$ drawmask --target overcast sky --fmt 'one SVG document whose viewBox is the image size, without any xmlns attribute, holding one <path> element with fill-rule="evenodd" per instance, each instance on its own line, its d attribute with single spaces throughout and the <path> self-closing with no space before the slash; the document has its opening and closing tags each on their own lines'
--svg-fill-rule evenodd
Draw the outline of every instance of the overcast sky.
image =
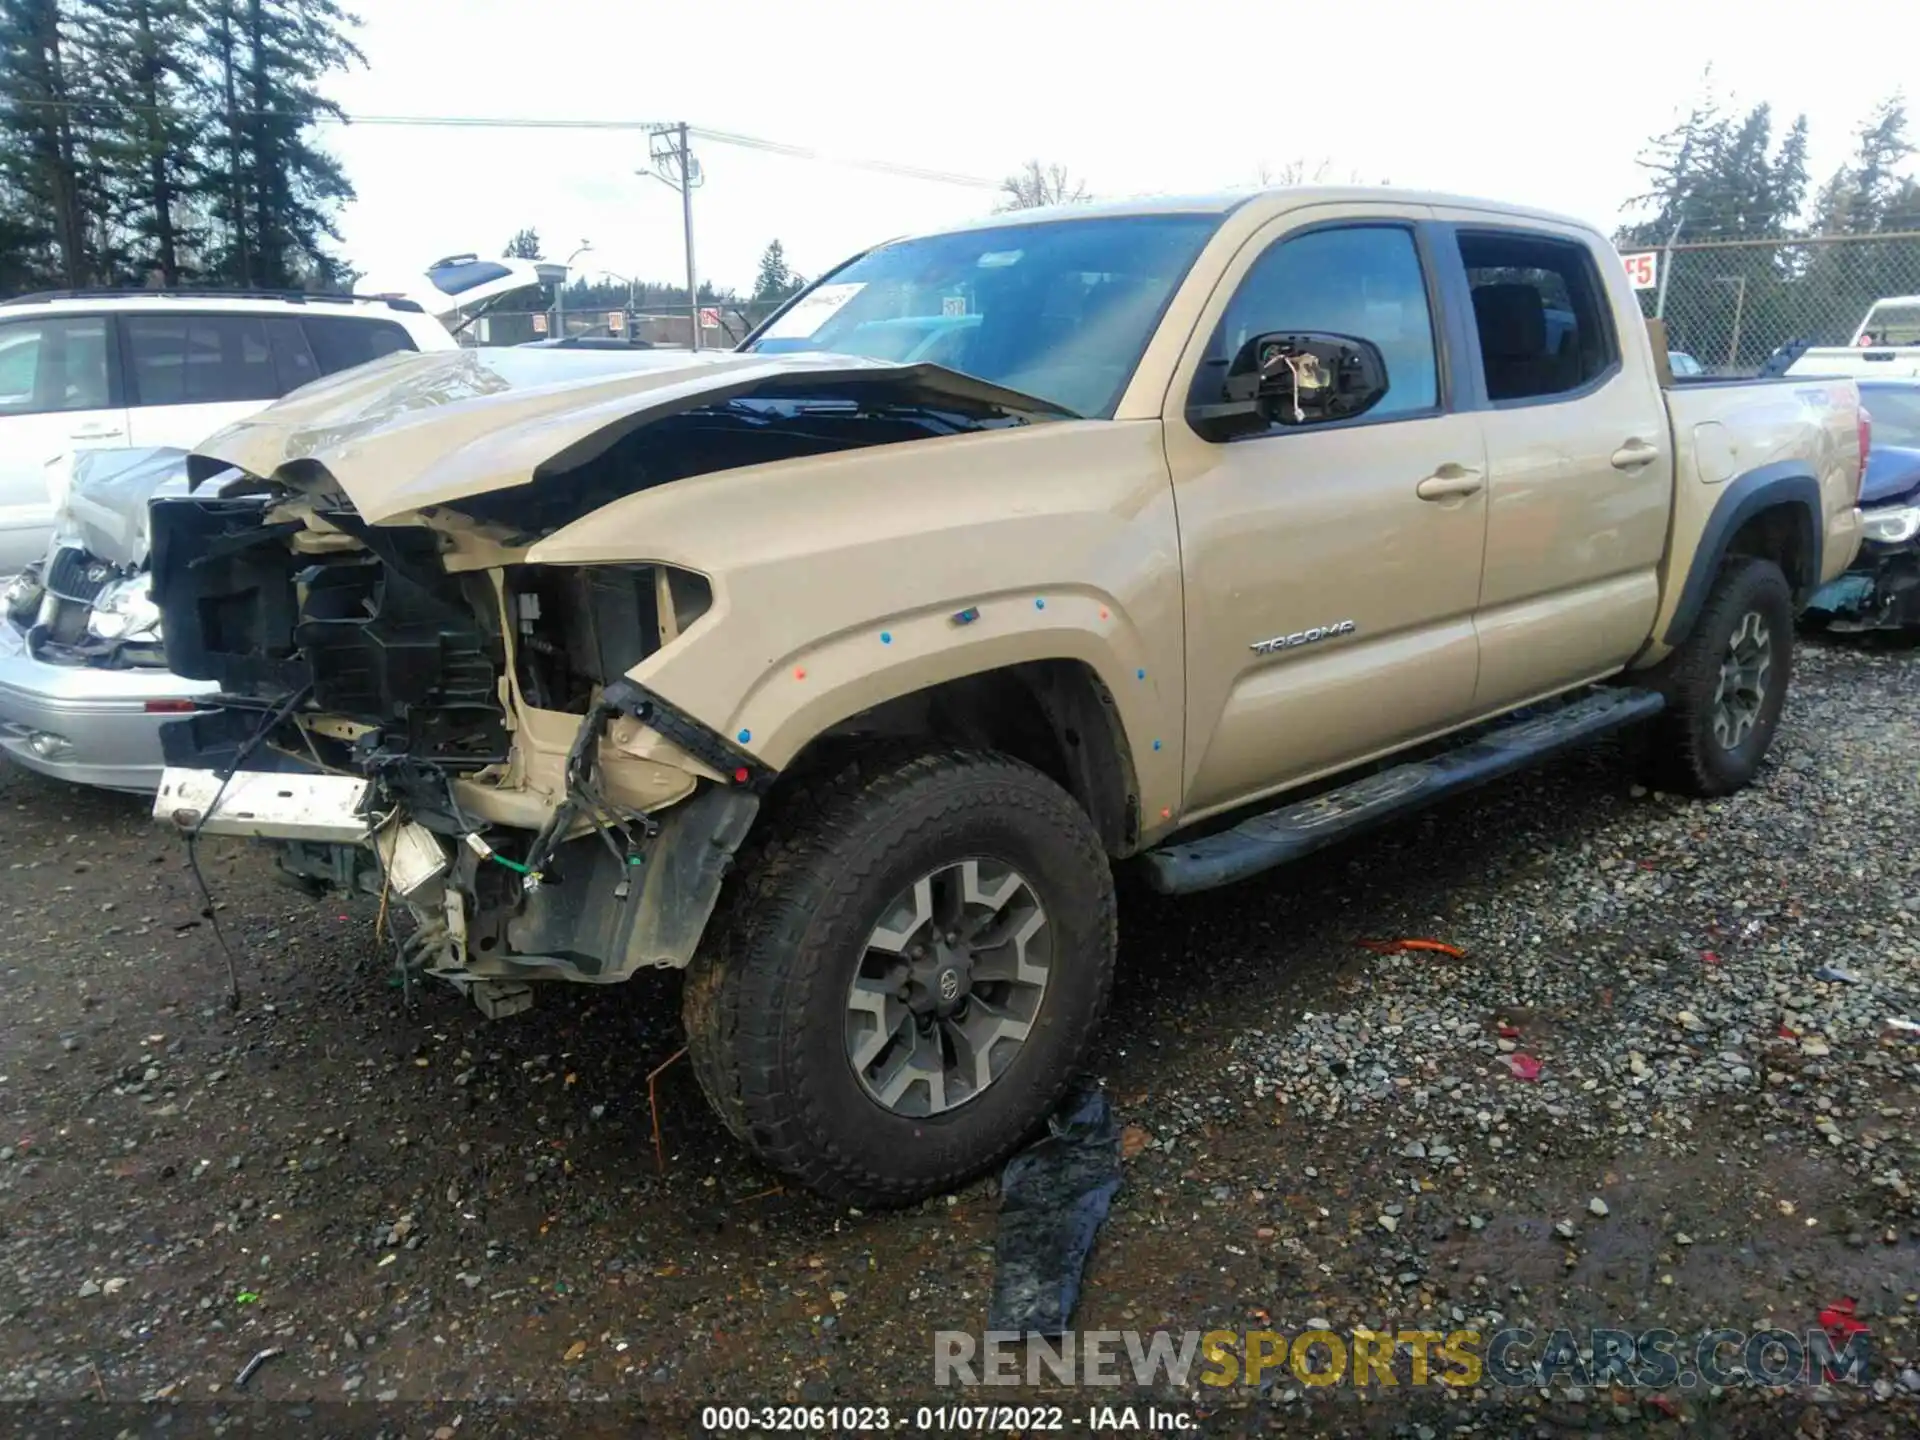
<svg viewBox="0 0 1920 1440">
<path fill-rule="evenodd" d="M 1328 162 L 1328 178 L 1439 188 L 1545 206 L 1611 226 L 1640 183 L 1633 156 L 1693 95 L 1709 62 L 1717 89 L 1741 104 L 1772 101 L 1780 130 L 1802 110 L 1810 119 L 1816 180 L 1840 164 L 1867 109 L 1911 74 L 1920 43 L 1916 0 L 1853 0 L 1841 7 L 1769 0 L 1370 0 L 1310 5 L 1230 0 L 970 0 L 964 4 L 903 0 L 714 0 L 675 6 L 619 0 L 355 0 L 368 67 L 331 87 L 348 112 L 679 121 L 857 157 L 997 178 L 1030 157 L 1065 164 L 1100 197 L 1243 187 L 1293 161 Z M 618 132 L 410 129 L 364 126 L 328 133 L 360 195 L 343 216 L 344 252 L 363 270 L 411 269 L 458 250 L 497 254 L 514 229 L 535 226 L 554 260 L 591 241 L 577 267 L 664 281 L 684 275 L 677 195 L 644 175 L 646 137 Z M 992 192 L 699 143 L 706 181 L 694 199 L 700 278 L 747 291 L 763 246 L 780 237 L 795 268 L 812 275 L 866 244 L 990 210 Z"/>
</svg>

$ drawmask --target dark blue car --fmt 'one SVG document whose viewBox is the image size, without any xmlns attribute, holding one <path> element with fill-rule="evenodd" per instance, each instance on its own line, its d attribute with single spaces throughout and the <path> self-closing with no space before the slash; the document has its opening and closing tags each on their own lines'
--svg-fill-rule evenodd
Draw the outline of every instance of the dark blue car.
<svg viewBox="0 0 1920 1440">
<path fill-rule="evenodd" d="M 1809 607 L 1810 614 L 1838 631 L 1920 626 L 1920 379 L 1891 379 L 1860 382 L 1862 402 L 1872 417 L 1871 447 L 1860 491 L 1864 540 L 1858 558 L 1847 572 L 1815 593 Z"/>
</svg>

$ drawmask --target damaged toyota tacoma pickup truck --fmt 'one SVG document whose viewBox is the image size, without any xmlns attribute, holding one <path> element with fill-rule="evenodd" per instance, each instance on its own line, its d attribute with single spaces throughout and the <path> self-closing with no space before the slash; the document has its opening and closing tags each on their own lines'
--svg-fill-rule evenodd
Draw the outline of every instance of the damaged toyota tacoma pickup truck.
<svg viewBox="0 0 1920 1440">
<path fill-rule="evenodd" d="M 1115 863 L 1174 893 L 1229 883 L 1625 724 L 1645 719 L 1666 786 L 1719 796 L 1754 778 L 1785 700 L 1795 606 L 1855 555 L 1863 434 L 1852 380 L 1667 384 L 1616 253 L 1591 227 L 1539 213 L 1419 193 L 1310 189 L 1044 212 L 881 245 L 829 273 L 729 354 L 472 351 L 391 358 L 308 388 L 203 444 L 194 493 L 152 507 L 152 580 L 172 669 L 220 686 L 220 708 L 170 725 L 156 816 L 184 830 L 289 840 L 402 919 L 404 963 L 457 984 L 492 1014 L 520 1008 L 538 979 L 614 983 L 645 967 L 685 967 L 683 1014 L 697 1077 L 726 1126 L 763 1158 L 829 1195 L 871 1204 L 931 1194 L 1003 1158 L 1039 1124 L 1085 1057 L 1115 967 Z"/>
</svg>

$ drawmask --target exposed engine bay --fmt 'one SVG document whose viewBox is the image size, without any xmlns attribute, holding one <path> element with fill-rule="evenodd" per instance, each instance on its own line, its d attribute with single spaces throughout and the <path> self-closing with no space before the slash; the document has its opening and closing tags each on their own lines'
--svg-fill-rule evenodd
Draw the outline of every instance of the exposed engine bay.
<svg viewBox="0 0 1920 1440">
<path fill-rule="evenodd" d="M 162 733 L 169 776 L 155 810 L 185 829 L 289 838 L 294 867 L 307 876 L 374 892 L 414 917 L 406 959 L 418 969 L 476 986 L 490 1009 L 509 1008 L 501 983 L 540 969 L 591 982 L 619 979 L 641 965 L 684 965 L 768 778 L 763 767 L 623 677 L 700 615 L 712 599 L 703 577 L 659 566 L 449 568 L 456 544 L 426 524 L 368 527 L 350 510 L 290 495 L 275 501 L 245 496 L 163 499 L 153 506 L 153 593 L 166 622 L 169 661 L 178 673 L 221 683 L 220 707 L 172 724 Z M 244 776 L 245 813 L 182 782 L 174 770 Z M 293 786 L 291 776 L 336 777 L 345 787 Z M 280 794 L 258 784 L 259 772 L 290 777 Z"/>
</svg>

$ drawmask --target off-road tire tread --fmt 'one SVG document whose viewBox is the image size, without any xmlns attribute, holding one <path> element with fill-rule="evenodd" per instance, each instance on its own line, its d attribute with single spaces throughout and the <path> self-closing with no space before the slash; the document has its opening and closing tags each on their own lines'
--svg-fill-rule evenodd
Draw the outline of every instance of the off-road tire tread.
<svg viewBox="0 0 1920 1440">
<path fill-rule="evenodd" d="M 909 834 L 940 826 L 955 807 L 978 803 L 980 781 L 992 784 L 991 802 L 1002 810 L 1022 811 L 1069 838 L 1091 873 L 1110 877 L 1099 887 L 1100 909 L 1089 928 L 1104 939 L 1081 982 L 1098 985 L 1097 1003 L 1078 1033 L 1064 1037 L 1071 1064 L 1064 1067 L 1055 1090 L 1064 1092 L 1104 1013 L 1114 966 L 1118 918 L 1107 856 L 1089 819 L 1073 798 L 1038 770 L 1002 754 L 959 749 L 861 748 L 809 776 L 790 777 L 739 854 L 702 948 L 685 976 L 683 1014 L 691 1068 L 725 1126 L 764 1161 L 829 1198 L 860 1205 L 900 1204 L 953 1186 L 1007 1158 L 1027 1136 L 1010 1132 L 996 1151 L 946 1175 L 903 1181 L 863 1165 L 836 1146 L 817 1116 L 792 1102 L 801 1089 L 782 1080 L 793 1060 L 779 1022 L 793 1001 L 804 1006 L 806 988 L 816 983 L 822 957 L 805 953 L 800 942 L 809 926 L 852 903 L 864 874 L 847 869 L 843 857 L 878 820 L 948 779 L 964 776 L 969 786 L 918 819 Z"/>
<path fill-rule="evenodd" d="M 1703 798 L 1724 797 L 1749 782 L 1731 783 L 1711 766 L 1704 748 L 1708 734 L 1700 723 L 1716 689 L 1726 630 L 1768 589 L 1777 590 L 1781 607 L 1771 619 L 1788 634 L 1787 661 L 1773 680 L 1784 698 L 1791 674 L 1792 594 L 1788 581 L 1774 561 L 1737 555 L 1726 559 L 1687 638 L 1656 670 L 1653 683 L 1668 696 L 1668 705 L 1654 723 L 1650 757 L 1654 781 L 1661 789 Z"/>
</svg>

